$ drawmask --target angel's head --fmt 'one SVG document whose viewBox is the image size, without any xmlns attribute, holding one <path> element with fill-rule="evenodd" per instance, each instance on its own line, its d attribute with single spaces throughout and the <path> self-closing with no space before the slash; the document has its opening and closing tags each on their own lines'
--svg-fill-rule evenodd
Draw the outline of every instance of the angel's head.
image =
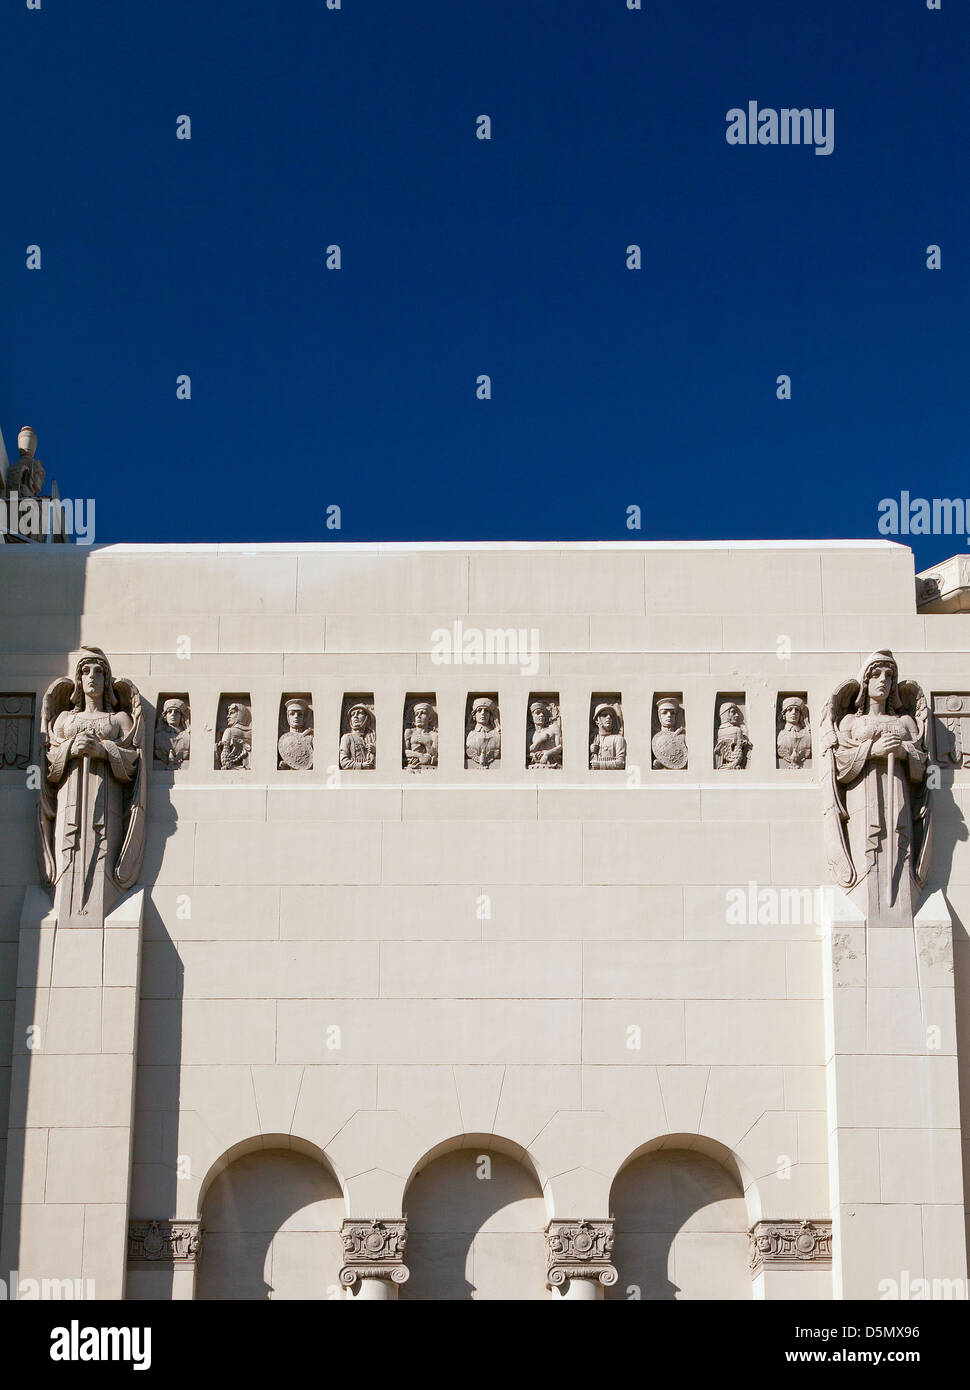
<svg viewBox="0 0 970 1390">
<path fill-rule="evenodd" d="M 859 681 L 859 690 L 855 703 L 857 713 L 868 714 L 872 700 L 881 703 L 887 711 L 899 712 L 903 707 L 898 687 L 898 668 L 891 651 L 881 650 L 871 654 L 864 666 Z"/>
<path fill-rule="evenodd" d="M 109 662 L 103 651 L 99 649 L 86 647 L 81 649 L 83 654 L 76 664 L 74 682 L 71 694 L 71 705 L 76 709 L 80 709 L 85 705 L 86 696 L 99 702 L 104 709 L 115 709 L 118 705 L 118 698 L 115 689 Z"/>
</svg>

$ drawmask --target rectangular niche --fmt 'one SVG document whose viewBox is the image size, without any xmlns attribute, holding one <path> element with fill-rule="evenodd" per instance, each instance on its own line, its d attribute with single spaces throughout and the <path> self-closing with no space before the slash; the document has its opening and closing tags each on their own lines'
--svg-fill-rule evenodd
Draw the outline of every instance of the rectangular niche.
<svg viewBox="0 0 970 1390">
<path fill-rule="evenodd" d="M 0 696 L 0 770 L 26 770 L 30 764 L 34 715 L 34 694 L 7 693 Z"/>
<path fill-rule="evenodd" d="M 588 735 L 589 765 L 590 770 L 624 770 L 626 766 L 626 744 L 623 719 L 622 696 L 619 692 L 598 693 L 594 692 L 590 700 Z"/>
<path fill-rule="evenodd" d="M 467 696 L 465 715 L 465 769 L 484 770 L 500 767 L 501 751 L 501 723 L 497 692 L 472 692 Z"/>
<path fill-rule="evenodd" d="M 558 693 L 541 692 L 530 694 L 527 711 L 526 732 L 526 769 L 541 771 L 561 770 L 563 755 L 562 728 Z"/>
<path fill-rule="evenodd" d="M 376 766 L 376 726 L 374 692 L 345 694 L 342 701 L 338 758 L 339 768 L 344 771 L 357 771 L 374 770 Z"/>
<path fill-rule="evenodd" d="M 417 774 L 434 771 L 438 768 L 438 719 L 435 692 L 420 693 L 408 693 L 405 698 L 402 733 L 402 769 Z"/>
<path fill-rule="evenodd" d="M 720 770 L 742 770 L 748 766 L 752 745 L 749 737 L 746 697 L 743 692 L 717 693 L 715 702 L 714 721 L 714 751 L 713 756 L 714 768 Z"/>
<path fill-rule="evenodd" d="M 654 770 L 682 771 L 688 767 L 688 749 L 682 692 L 658 692 L 653 696 L 651 719 L 651 765 Z"/>
<path fill-rule="evenodd" d="M 792 771 L 812 769 L 812 732 L 806 691 L 783 691 L 778 694 L 776 702 L 776 767 L 781 770 Z"/>
<path fill-rule="evenodd" d="M 158 695 L 155 706 L 156 712 L 153 743 L 153 769 L 161 771 L 176 771 L 190 760 L 191 717 L 189 696 L 187 692 L 163 692 Z"/>
<path fill-rule="evenodd" d="M 278 717 L 277 752 L 277 769 L 287 771 L 304 771 L 312 769 L 314 742 L 312 697 L 309 692 L 292 692 L 281 695 Z"/>
<path fill-rule="evenodd" d="M 221 694 L 218 704 L 214 764 L 216 769 L 226 771 L 250 768 L 252 744 L 252 724 L 251 697 L 249 693 Z"/>
<path fill-rule="evenodd" d="M 970 769 L 970 693 L 932 693 L 930 700 L 933 717 L 933 748 L 936 761 L 941 767 L 949 769 Z"/>
</svg>

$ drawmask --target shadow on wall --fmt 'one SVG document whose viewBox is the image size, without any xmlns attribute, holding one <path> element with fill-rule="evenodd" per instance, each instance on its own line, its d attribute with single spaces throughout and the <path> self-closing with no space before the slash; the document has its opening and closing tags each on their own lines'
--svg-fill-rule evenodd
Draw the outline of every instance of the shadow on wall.
<svg viewBox="0 0 970 1390">
<path fill-rule="evenodd" d="M 606 1299 L 664 1301 L 701 1299 L 750 1300 L 751 1282 L 747 1267 L 749 1218 L 740 1182 L 721 1163 L 693 1149 L 663 1148 L 639 1156 L 622 1168 L 612 1187 L 610 1209 L 616 1220 L 613 1260 L 619 1275 L 617 1284 L 606 1289 Z"/>
<path fill-rule="evenodd" d="M 5 1271 L 19 1269 L 28 1092 L 31 1082 L 34 1038 L 27 1032 L 40 1014 L 39 995 L 41 988 L 38 932 L 19 931 L 26 892 L 38 884 L 35 843 L 37 791 L 28 788 L 26 771 L 0 769 L 0 791 L 11 795 L 2 797 L 4 823 L 0 832 L 0 943 L 6 944 L 0 959 L 0 1196 L 0 1239 Z M 69 673 L 71 653 L 79 649 L 89 546 L 0 545 L 3 581 L 0 585 L 0 692 L 34 694 L 34 716 L 30 760 L 35 765 L 39 752 L 39 727 L 43 696 L 52 679 Z"/>
<path fill-rule="evenodd" d="M 205 1236 L 195 1295 L 197 1300 L 322 1300 L 336 1296 L 342 1252 L 339 1232 L 344 1213 L 344 1200 L 337 1179 L 322 1163 L 302 1153 L 284 1149 L 266 1149 L 238 1157 L 215 1177 L 205 1196 L 202 1211 Z"/>
<path fill-rule="evenodd" d="M 171 799 L 172 774 L 150 772 L 146 847 L 141 879 L 145 891 L 133 1126 L 133 1154 L 129 1217 L 140 1220 L 169 1220 L 179 1215 L 178 1182 L 192 1180 L 191 1155 L 179 1155 L 180 1088 L 183 1020 L 183 966 L 176 942 L 172 938 L 152 897 L 167 841 L 177 830 L 178 816 Z M 152 1271 L 150 1281 L 129 1271 L 126 1298 L 163 1302 L 173 1297 L 174 1270 L 164 1267 Z M 143 695 L 149 767 L 152 763 L 152 741 L 158 713 Z"/>
<path fill-rule="evenodd" d="M 408 1220 L 407 1262 L 411 1278 L 400 1288 L 400 1300 L 470 1301 L 547 1299 L 544 1228 L 548 1218 L 538 1178 L 513 1157 L 477 1144 L 435 1157 L 413 1176 L 407 1190 L 404 1209 Z"/>
</svg>

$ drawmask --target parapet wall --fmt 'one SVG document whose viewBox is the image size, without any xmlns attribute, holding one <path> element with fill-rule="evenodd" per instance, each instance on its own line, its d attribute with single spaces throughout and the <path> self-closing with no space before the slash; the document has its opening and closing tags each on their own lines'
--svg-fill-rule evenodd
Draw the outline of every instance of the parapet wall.
<svg viewBox="0 0 970 1390">
<path fill-rule="evenodd" d="M 825 700 L 873 648 L 893 648 L 901 671 L 933 695 L 970 694 L 970 663 L 962 614 L 917 614 L 912 552 L 887 542 L 780 545 L 334 546 L 12 548 L 3 553 L 1 694 L 41 696 L 85 643 L 105 649 L 115 673 L 133 679 L 148 710 L 149 751 L 159 697 L 188 698 L 191 756 L 177 771 L 151 768 L 130 1217 L 192 1221 L 228 1154 L 289 1145 L 326 1156 L 346 1215 L 399 1217 L 428 1155 L 495 1140 L 496 1151 L 520 1156 L 541 1187 L 546 1218 L 608 1217 L 615 1183 L 633 1156 L 662 1144 L 732 1156 L 746 1221 L 827 1219 L 831 1211 L 822 945 L 815 910 L 803 906 L 825 882 L 817 736 Z M 3 998 L 11 1002 L 24 891 L 37 882 L 33 843 L 36 794 L 17 768 L 0 773 Z M 967 773 L 960 760 L 947 766 L 939 803 L 933 889 L 943 886 L 954 919 L 957 1001 L 966 980 L 964 921 L 970 920 L 970 853 L 964 827 Z M 494 697 L 501 718 L 502 762 L 486 771 L 466 764 L 471 695 Z M 439 765 L 415 774 L 402 766 L 405 717 L 416 698 L 434 697 Z M 779 697 L 803 696 L 816 741 L 812 765 L 778 766 Z M 314 767 L 280 767 L 281 700 L 294 695 L 313 706 Z M 601 698 L 621 705 L 626 767 L 590 767 L 591 717 Z M 662 696 L 681 703 L 689 755 L 685 769 L 655 768 L 651 745 Z M 372 700 L 377 765 L 340 767 L 348 698 Z M 216 755 L 230 697 L 251 706 L 251 766 L 224 770 Z M 555 703 L 562 738 L 562 766 L 528 767 L 533 699 Z M 722 702 L 740 703 L 751 746 L 743 768 L 714 767 Z M 456 634 L 474 657 L 476 632 L 526 633 L 513 661 L 453 660 Z M 69 1175 L 48 1171 L 45 1181 L 70 1205 Z M 506 1232 L 513 1265 L 535 1234 Z M 962 1184 L 942 1182 L 940 1201 L 962 1206 Z M 959 1139 L 960 1116 L 953 1106 L 941 1122 Z M 826 1297 L 828 1270 L 808 1274 Z"/>
</svg>

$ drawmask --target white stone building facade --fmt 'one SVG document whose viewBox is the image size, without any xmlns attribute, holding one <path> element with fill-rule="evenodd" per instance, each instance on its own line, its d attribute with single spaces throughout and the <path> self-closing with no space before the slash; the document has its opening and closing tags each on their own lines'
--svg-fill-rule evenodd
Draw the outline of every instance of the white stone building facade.
<svg viewBox="0 0 970 1390">
<path fill-rule="evenodd" d="M 967 1281 L 964 1175 L 968 1017 L 970 670 L 962 574 L 917 585 L 911 551 L 888 542 L 784 543 L 3 547 L 0 640 L 0 1109 L 4 1140 L 1 1268 L 27 1280 L 79 1280 L 98 1297 L 137 1299 L 855 1299 L 885 1296 L 893 1281 Z M 826 709 L 871 653 L 891 652 L 900 678 L 925 692 L 925 764 L 934 825 L 924 882 L 876 912 L 872 883 L 836 884 L 826 854 Z M 94 745 L 74 741 L 88 686 L 72 681 L 87 648 L 104 652 L 127 725 L 90 709 L 123 788 L 94 779 Z M 128 846 L 145 842 L 133 882 L 121 875 L 99 910 L 79 868 L 110 872 L 116 811 Z M 48 788 L 55 897 L 38 865 L 38 806 Z M 904 837 L 888 862 L 889 883 L 901 884 L 909 851 Z M 874 863 L 889 852 L 870 824 Z"/>
</svg>

